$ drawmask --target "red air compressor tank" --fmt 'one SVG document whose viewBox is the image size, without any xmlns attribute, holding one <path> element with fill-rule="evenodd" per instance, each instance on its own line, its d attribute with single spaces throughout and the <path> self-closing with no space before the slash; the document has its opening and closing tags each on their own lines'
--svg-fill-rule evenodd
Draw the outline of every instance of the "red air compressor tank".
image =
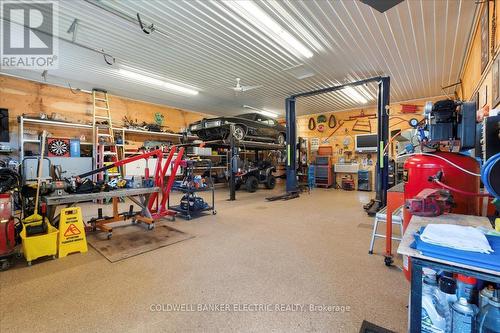
<svg viewBox="0 0 500 333">
<path fill-rule="evenodd" d="M 435 153 L 424 155 L 415 155 L 410 157 L 405 161 L 403 174 L 404 184 L 404 200 L 414 198 L 421 191 L 426 188 L 441 189 L 442 187 L 427 179 L 436 175 L 439 171 L 443 172 L 442 182 L 455 188 L 474 193 L 478 193 L 480 184 L 480 178 L 467 173 L 457 168 L 446 161 L 447 160 L 471 172 L 478 174 L 480 173 L 480 167 L 478 162 L 471 157 L 456 153 L 442 152 L 435 152 Z M 459 214 L 474 215 L 479 215 L 479 199 L 475 197 L 463 195 L 452 191 L 453 198 L 456 205 L 451 212 Z M 405 230 L 411 218 L 411 214 L 405 209 L 403 211 L 403 229 Z M 404 273 L 409 281 L 409 275 L 407 258 L 403 258 Z"/>
</svg>

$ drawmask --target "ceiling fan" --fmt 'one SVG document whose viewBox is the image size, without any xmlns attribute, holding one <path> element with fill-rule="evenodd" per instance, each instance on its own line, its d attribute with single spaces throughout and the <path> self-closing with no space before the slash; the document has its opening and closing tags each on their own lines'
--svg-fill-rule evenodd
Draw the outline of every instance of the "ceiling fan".
<svg viewBox="0 0 500 333">
<path fill-rule="evenodd" d="M 245 92 L 254 89 L 262 87 L 262 85 L 248 86 L 240 85 L 240 78 L 236 78 L 236 86 L 232 87 L 228 87 L 238 93 L 241 92 Z"/>
</svg>

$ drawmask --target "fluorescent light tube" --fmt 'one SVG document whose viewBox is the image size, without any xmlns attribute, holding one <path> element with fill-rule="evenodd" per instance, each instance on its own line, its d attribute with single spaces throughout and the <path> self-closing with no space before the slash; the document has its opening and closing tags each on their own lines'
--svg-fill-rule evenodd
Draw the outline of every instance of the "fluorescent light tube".
<svg viewBox="0 0 500 333">
<path fill-rule="evenodd" d="M 279 37 L 283 41 L 302 55 L 307 58 L 313 57 L 313 52 L 307 48 L 307 47 L 275 21 L 263 10 L 255 3 L 252 1 L 245 1 L 226 1 L 225 3 L 241 15 L 242 13 L 240 9 L 242 9 L 251 17 L 249 21 L 261 30 L 269 35 L 269 32 Z"/>
<path fill-rule="evenodd" d="M 185 94 L 192 95 L 198 95 L 199 91 L 192 89 L 184 87 L 155 78 L 135 72 L 121 68 L 117 71 L 122 75 L 127 77 L 144 83 L 161 87 L 167 90 L 173 91 Z"/>
<path fill-rule="evenodd" d="M 260 110 L 259 113 L 261 113 L 263 115 L 273 118 L 278 118 L 278 115 L 272 112 L 265 110 Z"/>
<path fill-rule="evenodd" d="M 368 101 L 364 96 L 351 86 L 349 86 L 342 89 L 342 91 L 346 94 L 352 99 L 357 102 L 362 104 L 366 104 Z"/>
<path fill-rule="evenodd" d="M 278 114 L 275 113 L 267 110 L 261 109 L 256 108 L 248 105 L 244 105 L 241 107 L 254 110 L 263 115 L 273 118 L 278 118 Z"/>
</svg>

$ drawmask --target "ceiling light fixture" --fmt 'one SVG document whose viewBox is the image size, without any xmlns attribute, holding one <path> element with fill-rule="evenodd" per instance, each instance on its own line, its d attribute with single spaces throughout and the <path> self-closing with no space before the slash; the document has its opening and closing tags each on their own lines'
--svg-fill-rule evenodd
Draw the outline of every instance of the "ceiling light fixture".
<svg viewBox="0 0 500 333">
<path fill-rule="evenodd" d="M 286 30 L 272 18 L 260 7 L 252 1 L 225 1 L 224 3 L 228 5 L 231 9 L 246 19 L 263 32 L 272 37 L 278 37 L 289 46 L 296 50 L 303 56 L 307 58 L 313 57 L 313 52 Z"/>
<path fill-rule="evenodd" d="M 243 105 L 242 107 L 247 109 L 251 109 L 256 111 L 263 115 L 273 118 L 278 118 L 278 114 L 275 113 L 267 110 L 261 109 L 256 108 L 248 105 Z"/>
<path fill-rule="evenodd" d="M 366 104 L 368 101 L 365 97 L 354 88 L 350 86 L 348 86 L 342 89 L 342 91 L 349 97 L 355 101 L 362 104 Z"/>
<path fill-rule="evenodd" d="M 159 79 L 146 75 L 122 68 L 119 68 L 118 72 L 122 75 L 127 77 L 141 82 L 146 84 L 158 86 L 170 91 L 177 92 L 189 95 L 196 95 L 200 92 L 197 90 L 188 88 L 175 84 Z"/>
</svg>

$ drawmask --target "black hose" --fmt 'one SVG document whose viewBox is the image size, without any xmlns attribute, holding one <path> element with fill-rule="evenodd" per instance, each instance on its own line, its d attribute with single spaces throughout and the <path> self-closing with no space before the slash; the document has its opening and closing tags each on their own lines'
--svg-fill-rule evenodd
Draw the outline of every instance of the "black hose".
<svg viewBox="0 0 500 333">
<path fill-rule="evenodd" d="M 141 19 L 139 13 L 137 13 L 137 17 L 140 27 L 144 33 L 149 34 L 150 34 L 150 31 L 147 30 L 143 24 Z"/>
<path fill-rule="evenodd" d="M 0 193 L 4 193 L 19 187 L 21 182 L 21 180 L 19 174 L 15 170 L 8 168 L 1 168 L 0 171 Z"/>
</svg>

